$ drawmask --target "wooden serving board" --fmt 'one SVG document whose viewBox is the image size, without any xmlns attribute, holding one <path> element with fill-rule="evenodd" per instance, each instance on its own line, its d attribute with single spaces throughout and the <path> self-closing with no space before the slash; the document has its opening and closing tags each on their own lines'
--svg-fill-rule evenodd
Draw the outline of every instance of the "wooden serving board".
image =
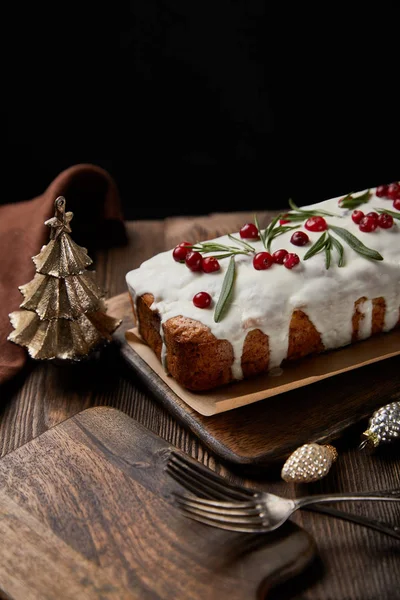
<svg viewBox="0 0 400 600">
<path fill-rule="evenodd" d="M 400 399 L 400 384 L 399 380 L 400 356 L 396 356 L 349 371 L 331 377 L 224 413 L 207 416 L 200 414 L 183 401 L 146 363 L 126 342 L 125 332 L 134 325 L 128 292 L 109 299 L 109 312 L 123 319 L 121 327 L 117 330 L 115 339 L 122 357 L 131 370 L 131 376 L 141 382 L 147 391 L 159 400 L 180 422 L 197 435 L 209 450 L 232 465 L 254 472 L 279 465 L 300 445 L 311 442 L 331 442 L 339 438 L 346 429 L 370 416 L 376 408 Z"/>
<path fill-rule="evenodd" d="M 180 486 L 164 472 L 170 445 L 116 408 L 96 407 L 84 411 L 58 425 L 4 457 L 0 462 L 0 596 L 20 600 L 248 600 L 269 596 L 269 590 L 300 572 L 315 556 L 315 545 L 311 537 L 294 523 L 288 522 L 279 531 L 263 536 L 222 531 L 187 519 L 172 506 L 169 497 Z"/>
</svg>

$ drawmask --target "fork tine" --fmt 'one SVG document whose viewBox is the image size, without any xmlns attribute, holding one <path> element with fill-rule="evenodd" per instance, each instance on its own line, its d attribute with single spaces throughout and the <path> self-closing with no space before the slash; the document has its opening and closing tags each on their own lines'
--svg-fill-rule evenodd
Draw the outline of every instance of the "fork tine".
<svg viewBox="0 0 400 600">
<path fill-rule="evenodd" d="M 245 533 L 263 533 L 267 531 L 262 528 L 258 526 L 256 527 L 245 525 L 229 523 L 228 524 L 220 521 L 218 522 L 201 515 L 195 514 L 185 510 L 184 508 L 181 508 L 182 513 L 188 518 L 206 525 L 219 529 L 236 532 Z"/>
<path fill-rule="evenodd" d="M 226 527 L 229 523 L 234 526 L 239 525 L 244 525 L 255 528 L 265 527 L 269 525 L 268 519 L 264 518 L 259 514 L 246 514 L 246 513 L 228 509 L 220 510 L 216 510 L 214 507 L 206 508 L 198 506 L 189 499 L 181 498 L 183 499 L 175 498 L 175 502 L 182 512 L 207 519 L 212 524 L 224 523 Z"/>
<path fill-rule="evenodd" d="M 196 495 L 205 498 L 213 499 L 217 498 L 222 500 L 231 499 L 229 495 L 226 494 L 222 488 L 222 486 L 215 488 L 213 484 L 210 485 L 208 479 L 199 473 L 193 472 L 185 468 L 185 465 L 173 462 L 169 462 L 167 466 L 167 472 L 181 485 Z"/>
<path fill-rule="evenodd" d="M 255 493 L 250 490 L 245 490 L 230 483 L 207 467 L 199 463 L 195 463 L 171 450 L 167 468 L 171 475 L 178 475 L 174 478 L 182 485 L 188 487 L 187 483 L 191 483 L 191 491 L 197 494 L 201 493 L 208 498 L 219 498 L 223 500 L 229 500 L 229 499 L 241 501 L 255 497 Z"/>
<path fill-rule="evenodd" d="M 249 497 L 253 498 L 258 493 L 243 486 L 235 485 L 213 471 L 208 467 L 184 455 L 172 451 L 172 455 L 171 458 L 192 472 L 204 475 L 208 480 L 213 482 L 217 485 L 219 490 L 225 492 L 229 491 L 234 498 L 239 500 L 245 497 Z"/>
<path fill-rule="evenodd" d="M 265 527 L 267 525 L 260 518 L 254 519 L 256 518 L 251 519 L 247 517 L 243 516 L 239 516 L 219 515 L 202 511 L 192 507 L 182 506 L 181 509 L 186 515 L 190 514 L 206 519 L 211 523 L 215 525 L 222 523 L 226 526 L 231 525 L 235 527 L 237 525 L 251 527 L 255 530 L 261 527 Z"/>
<path fill-rule="evenodd" d="M 206 492 L 199 487 L 199 482 L 194 479 L 192 480 L 187 476 L 183 476 L 180 470 L 176 468 L 175 464 L 168 463 L 166 467 L 167 473 L 176 481 L 187 490 L 197 496 L 204 498 L 211 499 L 216 496 Z"/>
<path fill-rule="evenodd" d="M 252 498 L 246 498 L 246 500 L 235 500 L 229 499 L 227 502 L 225 499 L 221 500 L 217 499 L 209 493 L 203 492 L 206 489 L 201 481 L 197 480 L 198 475 L 194 475 L 185 471 L 183 472 L 178 469 L 174 464 L 169 465 L 167 470 L 175 479 L 179 483 L 187 490 L 193 494 L 191 500 L 196 502 L 206 508 L 211 506 L 221 508 L 248 510 L 254 509 L 255 505 L 255 500 Z M 177 493 L 174 495 L 187 499 L 187 495 L 183 496 Z M 205 494 L 208 498 L 204 498 Z"/>
<path fill-rule="evenodd" d="M 242 515 L 259 515 L 260 511 L 260 507 L 251 502 L 225 502 L 201 499 L 195 496 L 191 497 L 186 495 L 182 495 L 177 493 L 173 493 L 174 498 L 181 503 L 191 507 L 195 507 L 211 513 L 219 514 Z"/>
</svg>

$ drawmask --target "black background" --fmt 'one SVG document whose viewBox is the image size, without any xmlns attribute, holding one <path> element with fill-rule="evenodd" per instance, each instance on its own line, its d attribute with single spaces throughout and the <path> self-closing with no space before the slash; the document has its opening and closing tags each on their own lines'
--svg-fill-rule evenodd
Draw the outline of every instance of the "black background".
<svg viewBox="0 0 400 600">
<path fill-rule="evenodd" d="M 231 210 L 260 210 L 286 207 L 289 196 L 300 205 L 399 179 L 399 33 L 397 15 L 372 13 L 350 17 L 325 4 L 323 13 L 314 8 L 307 13 L 305 6 L 248 1 L 145 0 L 136 2 L 93 3 L 12 4 L 3 10 L 4 39 L 3 86 L 4 150 L 1 203 L 30 199 L 43 191 L 62 169 L 79 162 L 91 162 L 108 169 L 118 183 L 126 219 L 138 219 Z"/>
</svg>

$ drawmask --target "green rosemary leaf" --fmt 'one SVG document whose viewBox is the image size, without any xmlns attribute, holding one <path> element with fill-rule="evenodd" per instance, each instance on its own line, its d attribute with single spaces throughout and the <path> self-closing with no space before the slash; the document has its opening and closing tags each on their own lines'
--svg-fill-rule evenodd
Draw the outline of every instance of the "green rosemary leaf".
<svg viewBox="0 0 400 600">
<path fill-rule="evenodd" d="M 340 216 L 329 212 L 322 209 L 311 210 L 307 210 L 297 207 L 293 200 L 289 198 L 289 205 L 294 212 L 300 213 L 298 216 L 300 221 L 300 216 L 304 214 L 304 219 L 311 216 Z M 289 215 L 285 215 L 285 218 L 289 219 L 291 217 L 291 213 L 287 214 Z M 295 219 L 290 219 L 293 220 Z"/>
<path fill-rule="evenodd" d="M 222 285 L 221 293 L 214 311 L 214 320 L 217 324 L 222 319 L 222 314 L 228 303 L 232 295 L 233 285 L 235 277 L 235 263 L 234 256 L 231 256 L 230 260 Z"/>
<path fill-rule="evenodd" d="M 282 214 L 279 214 L 275 216 L 274 219 L 270 222 L 265 231 L 267 232 L 271 232 L 274 228 L 277 223 L 283 216 Z"/>
<path fill-rule="evenodd" d="M 331 241 L 329 235 L 326 241 L 324 246 L 325 252 L 325 259 L 326 269 L 328 270 L 330 266 L 331 262 Z"/>
<path fill-rule="evenodd" d="M 233 255 L 240 254 L 248 255 L 252 252 L 256 252 L 254 248 L 245 242 L 242 242 L 243 241 L 232 237 L 236 241 L 241 242 L 243 246 L 230 246 L 222 244 L 215 242 L 204 242 L 193 245 L 192 248 L 195 251 L 202 253 L 213 254 L 217 258 L 225 258 Z M 219 252 L 222 252 L 222 254 L 215 254 Z"/>
<path fill-rule="evenodd" d="M 263 233 L 260 227 L 257 216 L 255 213 L 254 218 L 254 222 L 257 228 L 259 236 L 261 240 L 264 244 Z"/>
<path fill-rule="evenodd" d="M 330 229 L 336 233 L 340 237 L 354 250 L 361 255 L 367 258 L 374 260 L 384 260 L 380 253 L 375 250 L 371 249 L 366 246 L 355 236 L 347 230 L 337 226 L 329 225 Z"/>
<path fill-rule="evenodd" d="M 211 242 L 204 242 L 196 244 L 192 247 L 192 249 L 201 253 L 202 252 L 203 252 L 226 251 L 231 249 L 230 247 L 222 244 Z"/>
<path fill-rule="evenodd" d="M 360 195 L 356 197 L 351 193 L 344 197 L 340 202 L 340 207 L 343 208 L 354 209 L 363 204 L 367 203 L 372 195 L 369 189 L 367 191 Z"/>
<path fill-rule="evenodd" d="M 385 209 L 376 209 L 375 207 L 376 212 L 380 213 L 381 214 L 387 214 L 391 216 L 395 219 L 400 220 L 400 212 L 396 212 Z"/>
<path fill-rule="evenodd" d="M 310 215 L 306 215 L 303 213 L 293 213 L 289 212 L 284 214 L 279 217 L 287 221 L 292 221 L 296 222 L 297 221 L 302 222 L 306 220 L 309 216 Z"/>
<path fill-rule="evenodd" d="M 288 203 L 290 207 L 293 211 L 296 211 L 301 212 L 301 210 L 294 202 L 290 197 Z"/>
<path fill-rule="evenodd" d="M 350 193 L 348 194 L 340 200 L 340 206 L 343 206 L 343 203 L 346 203 L 352 201 L 353 198 L 352 193 Z"/>
<path fill-rule="evenodd" d="M 310 258 L 323 250 L 326 244 L 327 238 L 327 233 L 323 232 L 316 242 L 314 243 L 306 253 L 303 258 L 303 260 L 306 260 Z"/>
<path fill-rule="evenodd" d="M 225 258 L 232 257 L 235 255 L 242 254 L 246 255 L 249 253 L 242 251 L 231 251 L 229 252 L 228 252 L 220 254 L 214 254 L 213 252 L 213 257 L 217 259 L 221 259 Z"/>
<path fill-rule="evenodd" d="M 262 239 L 264 247 L 268 250 L 268 241 L 270 236 L 276 225 L 282 216 L 283 215 L 279 214 L 274 217 L 274 218 L 268 225 L 264 231 L 262 235 Z"/>
<path fill-rule="evenodd" d="M 293 225 L 291 226 L 287 225 L 283 225 L 276 228 L 271 232 L 271 236 L 276 237 L 276 236 L 291 230 L 297 229 L 301 226 L 299 225 Z"/>
<path fill-rule="evenodd" d="M 296 229 L 301 226 L 298 225 L 294 225 L 296 226 L 280 226 L 273 229 L 271 231 L 268 235 L 268 239 L 267 239 L 265 244 L 264 244 L 267 251 L 270 251 L 272 241 L 277 237 L 287 232 L 288 231 Z"/>
<path fill-rule="evenodd" d="M 255 248 L 243 240 L 239 238 L 237 238 L 231 234 L 228 234 L 228 237 L 232 240 L 241 244 L 247 249 L 250 251 L 255 252 Z"/>
<path fill-rule="evenodd" d="M 336 249 L 339 255 L 338 266 L 339 267 L 343 267 L 345 263 L 344 262 L 344 248 L 340 241 L 334 237 L 329 234 L 328 234 L 330 239 L 331 245 L 333 245 Z"/>
</svg>

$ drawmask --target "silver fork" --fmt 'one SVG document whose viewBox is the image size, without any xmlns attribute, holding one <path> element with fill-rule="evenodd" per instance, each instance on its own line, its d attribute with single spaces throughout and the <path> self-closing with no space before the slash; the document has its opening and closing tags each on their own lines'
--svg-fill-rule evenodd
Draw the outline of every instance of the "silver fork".
<svg viewBox="0 0 400 600">
<path fill-rule="evenodd" d="M 233 484 L 193 459 L 171 451 L 166 467 L 168 474 L 191 494 L 173 493 L 174 502 L 187 517 L 218 528 L 240 532 L 256 532 L 263 533 L 273 531 L 283 524 L 297 509 L 304 508 L 339 518 L 371 528 L 400 540 L 400 527 L 394 527 L 386 523 L 339 510 L 332 507 L 320 506 L 319 503 L 358 500 L 386 501 L 400 502 L 400 488 L 383 492 L 364 492 L 352 494 L 331 494 L 308 496 L 293 500 L 284 498 L 267 492 L 254 490 Z"/>
</svg>

